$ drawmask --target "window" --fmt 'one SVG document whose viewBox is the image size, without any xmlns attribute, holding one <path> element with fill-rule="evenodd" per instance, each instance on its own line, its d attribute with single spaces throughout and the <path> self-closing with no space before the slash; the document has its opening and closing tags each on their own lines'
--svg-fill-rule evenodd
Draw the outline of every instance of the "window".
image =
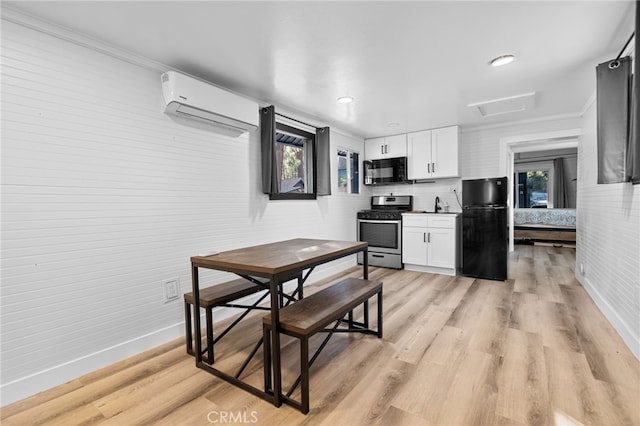
<svg viewBox="0 0 640 426">
<path fill-rule="evenodd" d="M 338 191 L 342 193 L 359 194 L 359 153 L 346 149 L 339 148 L 337 152 L 338 154 L 337 162 L 338 166 Z"/>
<path fill-rule="evenodd" d="M 275 107 L 271 105 L 260 109 L 260 139 L 262 183 L 262 192 L 269 195 L 269 200 L 314 200 L 319 196 L 326 196 L 331 195 L 331 172 L 330 127 L 324 127 L 318 128 L 290 117 L 275 113 Z M 276 114 L 281 118 L 276 122 Z"/>
<path fill-rule="evenodd" d="M 278 193 L 271 196 L 272 199 L 311 199 L 316 198 L 316 190 L 314 166 L 315 160 L 315 135 L 276 121 L 275 160 Z"/>
<path fill-rule="evenodd" d="M 553 184 L 553 162 L 541 162 L 537 163 L 528 163 L 518 164 L 515 166 L 514 187 L 514 197 L 515 195 L 514 206 L 517 208 L 553 208 L 553 202 L 552 192 Z"/>
</svg>

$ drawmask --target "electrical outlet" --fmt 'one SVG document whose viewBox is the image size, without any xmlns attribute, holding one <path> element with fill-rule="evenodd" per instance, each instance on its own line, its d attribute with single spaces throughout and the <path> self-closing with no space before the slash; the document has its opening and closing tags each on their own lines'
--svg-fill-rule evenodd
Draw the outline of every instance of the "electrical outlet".
<svg viewBox="0 0 640 426">
<path fill-rule="evenodd" d="M 165 302 L 169 302 L 175 300 L 179 298 L 179 289 L 180 287 L 179 278 L 174 278 L 163 281 L 163 286 Z"/>
<path fill-rule="evenodd" d="M 451 193 L 454 193 L 456 190 L 456 186 L 452 186 L 449 188 L 449 192 Z"/>
</svg>

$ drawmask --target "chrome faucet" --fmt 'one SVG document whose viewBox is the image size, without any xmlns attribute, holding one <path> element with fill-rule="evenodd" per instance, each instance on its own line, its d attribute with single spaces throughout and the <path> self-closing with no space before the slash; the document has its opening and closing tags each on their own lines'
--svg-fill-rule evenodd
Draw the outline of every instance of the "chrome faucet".
<svg viewBox="0 0 640 426">
<path fill-rule="evenodd" d="M 439 196 L 436 196 L 435 201 L 435 207 L 434 212 L 437 213 L 438 213 L 439 210 L 442 210 L 442 207 L 440 205 L 440 201 Z"/>
</svg>

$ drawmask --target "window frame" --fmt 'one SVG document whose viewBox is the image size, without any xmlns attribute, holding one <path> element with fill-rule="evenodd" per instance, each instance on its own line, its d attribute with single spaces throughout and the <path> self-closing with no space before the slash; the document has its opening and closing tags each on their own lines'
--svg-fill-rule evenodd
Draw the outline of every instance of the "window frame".
<svg viewBox="0 0 640 426">
<path fill-rule="evenodd" d="M 311 159 L 311 176 L 306 176 L 306 180 L 312 179 L 312 192 L 300 193 L 283 193 L 279 192 L 269 194 L 269 200 L 313 200 L 317 199 L 317 152 L 316 135 L 296 127 L 288 125 L 276 120 L 275 126 L 276 128 L 276 132 L 287 133 L 298 136 L 309 141 L 306 143 L 311 144 L 311 150 L 306 146 L 307 154 L 307 161 Z M 277 159 L 274 155 L 273 160 L 273 166 L 277 171 Z M 277 151 L 275 144 L 278 143 L 276 138 L 273 142 L 274 144 L 274 151 Z"/>
<path fill-rule="evenodd" d="M 342 146 L 338 146 L 336 150 L 336 157 L 338 160 L 336 165 L 337 169 L 337 185 L 338 193 L 342 195 L 360 195 L 361 193 L 360 170 L 361 156 L 360 152 L 354 149 Z M 339 160 L 340 152 L 346 152 L 347 174 L 348 181 L 347 184 L 347 191 L 345 192 L 341 191 L 340 188 Z M 357 169 L 358 175 L 352 181 L 351 170 L 351 164 L 352 162 L 350 157 L 354 153 L 358 155 L 358 160 L 357 164 L 358 170 Z M 356 185 L 357 183 L 358 192 L 352 192 L 352 186 L 355 180 Z"/>
<path fill-rule="evenodd" d="M 553 200 L 554 195 L 553 191 L 554 185 L 554 165 L 553 161 L 536 161 L 534 162 L 523 162 L 514 164 L 514 174 L 513 179 L 516 186 L 518 181 L 516 176 L 520 173 L 531 171 L 547 171 L 548 180 L 547 183 L 547 209 L 551 209 L 554 208 L 554 204 Z M 517 190 L 517 187 L 514 187 L 514 208 L 533 208 L 531 207 L 519 207 L 519 198 Z"/>
</svg>

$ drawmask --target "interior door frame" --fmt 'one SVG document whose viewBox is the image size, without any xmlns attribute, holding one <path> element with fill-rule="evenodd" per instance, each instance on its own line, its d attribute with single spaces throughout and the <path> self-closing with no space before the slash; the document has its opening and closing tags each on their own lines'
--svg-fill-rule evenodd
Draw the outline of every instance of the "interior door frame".
<svg viewBox="0 0 640 426">
<path fill-rule="evenodd" d="M 500 158 L 499 165 L 500 176 L 507 176 L 508 180 L 508 203 L 509 245 L 509 252 L 514 251 L 514 226 L 513 201 L 513 188 L 514 162 L 516 153 L 568 148 L 578 148 L 579 137 L 583 134 L 581 129 L 569 129 L 565 130 L 521 135 L 500 138 L 499 143 L 500 152 L 499 157 Z"/>
</svg>

